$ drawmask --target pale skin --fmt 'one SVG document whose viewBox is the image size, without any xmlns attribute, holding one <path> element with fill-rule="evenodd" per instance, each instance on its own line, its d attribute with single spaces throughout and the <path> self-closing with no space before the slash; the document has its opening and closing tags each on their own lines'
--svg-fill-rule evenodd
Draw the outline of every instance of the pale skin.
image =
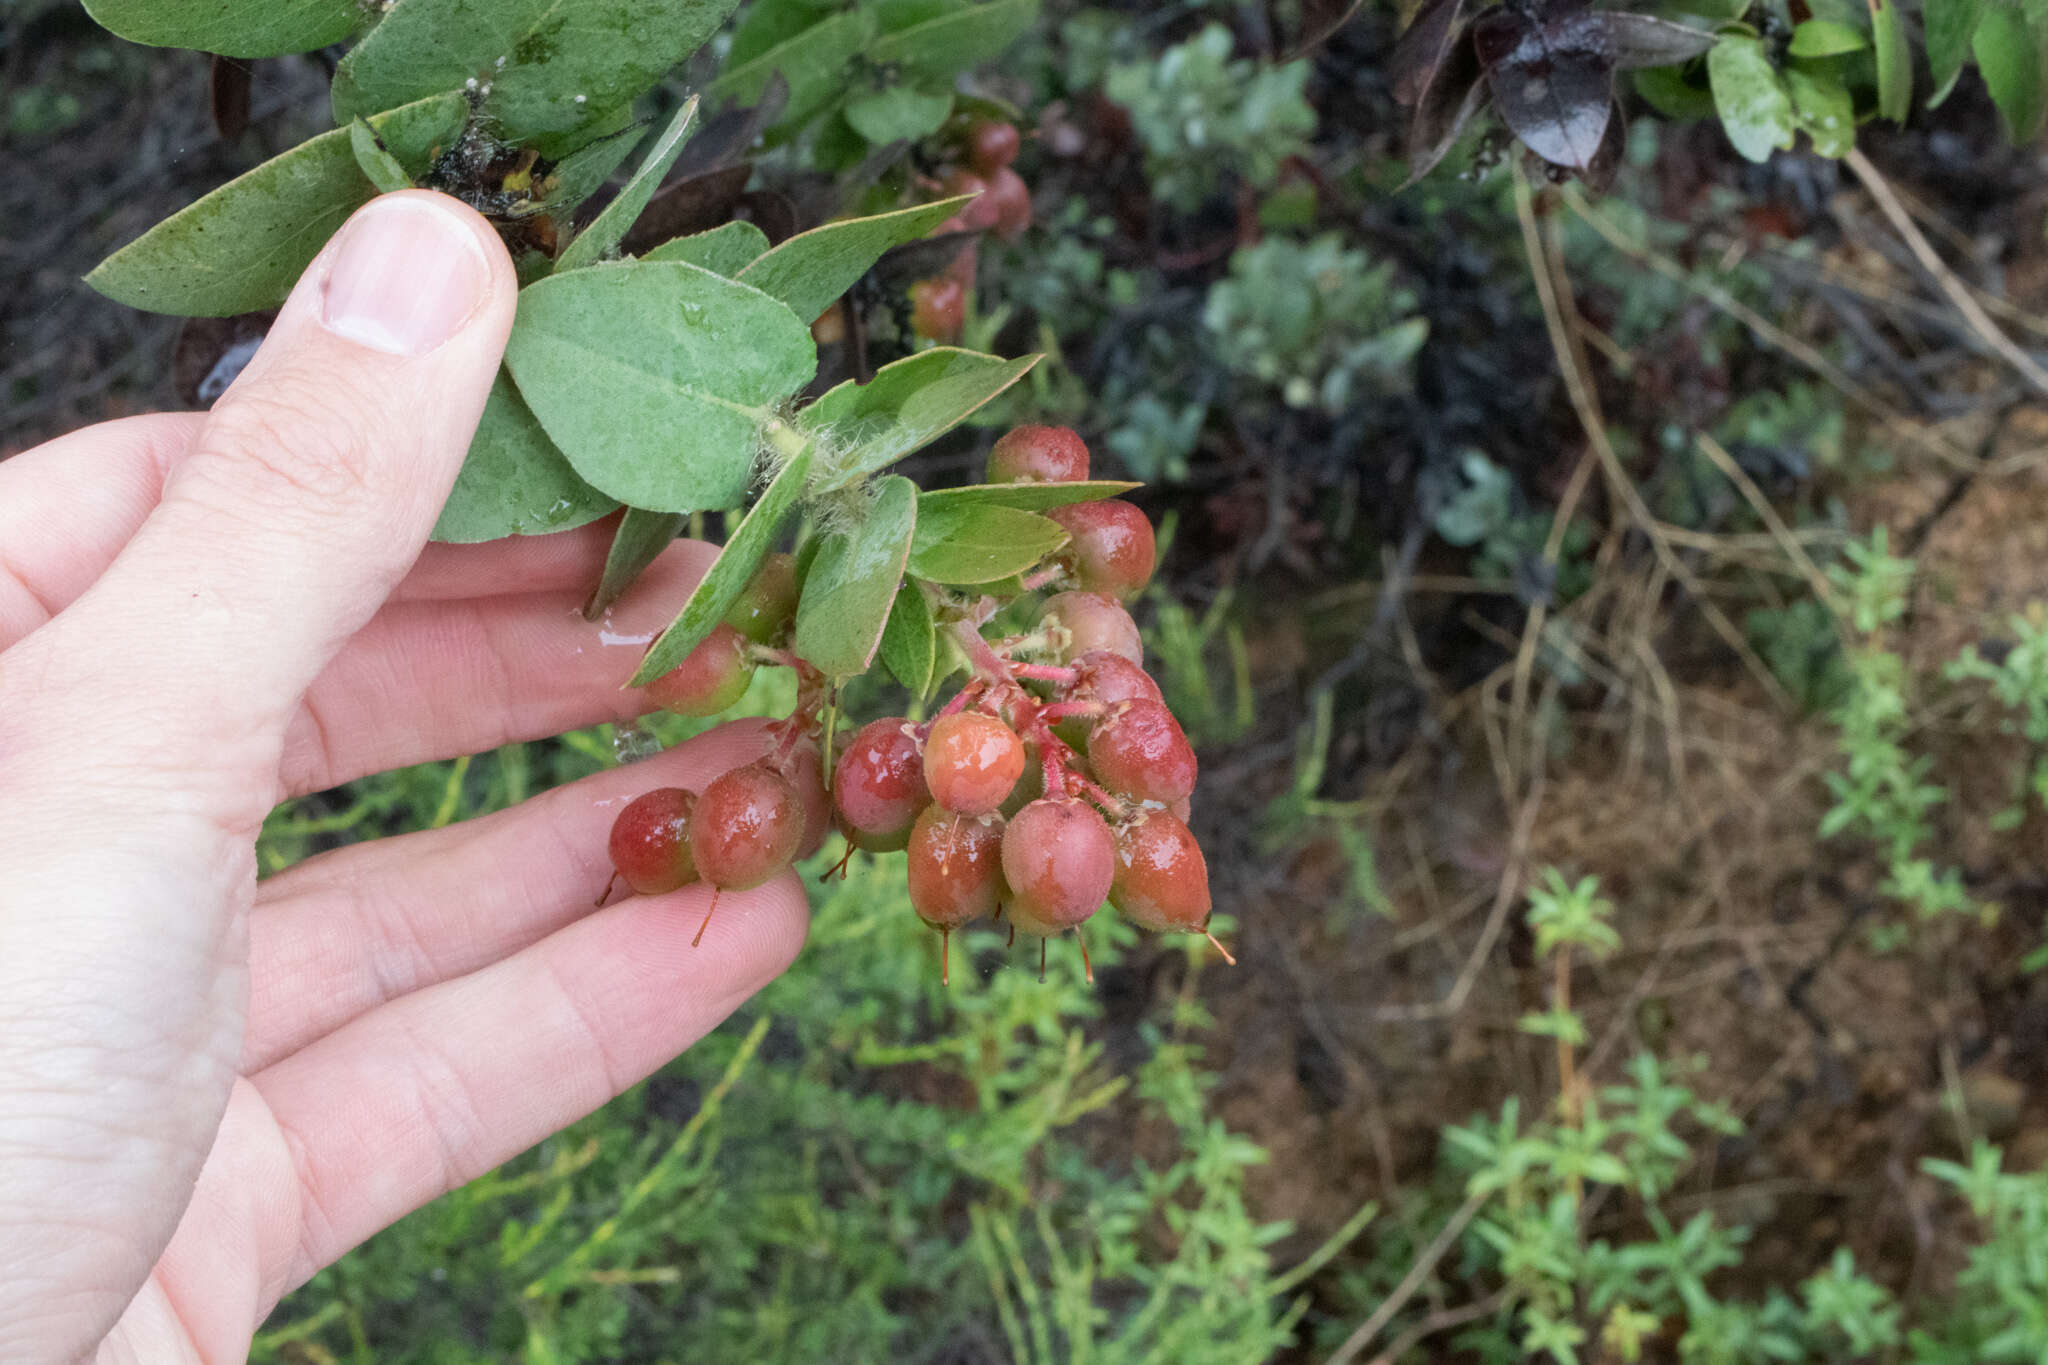
<svg viewBox="0 0 2048 1365">
<path fill-rule="evenodd" d="M 237 1362 L 281 1295 L 402 1214 L 509 1158 L 634 1084 L 701 1037 L 790 962 L 806 934 L 805 899 L 792 876 L 723 898 L 700 947 L 689 945 L 709 899 L 699 887 L 594 909 L 611 818 L 626 799 L 659 785 L 695 787 L 760 750 L 759 731 L 740 725 L 466 824 L 341 849 L 259 882 L 253 841 L 274 803 L 363 775 L 639 714 L 645 701 L 621 688 L 638 650 L 606 646 L 576 611 L 603 561 L 606 527 L 479 546 L 426 545 L 484 400 L 515 310 L 513 268 L 486 223 L 452 201 L 416 192 L 382 199 L 357 216 L 365 232 L 409 232 L 383 257 L 384 290 L 350 294 L 340 271 L 354 222 L 307 271 L 254 364 L 210 414 L 157 414 L 92 427 L 0 463 L 0 1360 Z M 688 543 L 673 548 L 618 607 L 613 635 L 645 634 L 675 610 L 712 552 Z"/>
</svg>

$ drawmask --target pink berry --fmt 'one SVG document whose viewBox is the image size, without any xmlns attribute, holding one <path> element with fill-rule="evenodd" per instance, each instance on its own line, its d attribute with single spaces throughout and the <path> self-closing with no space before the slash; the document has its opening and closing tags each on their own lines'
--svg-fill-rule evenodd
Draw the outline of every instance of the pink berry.
<svg viewBox="0 0 2048 1365">
<path fill-rule="evenodd" d="M 987 230 L 995 228 L 1003 208 L 996 196 L 990 195 L 990 182 L 982 176 L 966 170 L 954 170 L 943 180 L 943 192 L 948 197 L 966 195 L 978 196 L 962 208 L 959 215 L 965 228 L 971 230 Z"/>
<path fill-rule="evenodd" d="M 926 740 L 924 759 L 925 780 L 936 804 L 959 814 L 976 815 L 996 811 L 1010 794 L 1025 770 L 1025 751 L 1021 740 L 1009 726 L 995 717 L 975 712 L 958 712 L 935 720 Z"/>
<path fill-rule="evenodd" d="M 1179 724 L 1161 701 L 1141 699 L 1117 703 L 1096 723 L 1089 736 L 1088 757 L 1096 780 L 1110 791 L 1133 800 L 1154 802 L 1163 806 L 1189 796 L 1195 787 L 1198 762 Z"/>
<path fill-rule="evenodd" d="M 833 805 L 830 793 L 826 789 L 821 755 L 815 743 L 805 741 L 780 765 L 779 770 L 797 792 L 803 813 L 802 835 L 795 856 L 798 860 L 807 858 L 818 851 L 832 827 Z"/>
<path fill-rule="evenodd" d="M 854 835 L 886 841 L 906 838 L 919 812 L 932 801 L 925 780 L 922 752 L 907 720 L 891 716 L 863 727 L 851 740 L 835 766 L 833 795 L 843 826 Z"/>
<path fill-rule="evenodd" d="M 1048 509 L 1044 514 L 1067 530 L 1073 539 L 1059 554 L 1079 588 L 1128 599 L 1142 590 L 1152 577 L 1156 560 L 1155 534 L 1149 521 L 1137 506 L 1117 498 Z"/>
<path fill-rule="evenodd" d="M 1021 135 L 1014 124 L 993 119 L 983 118 L 974 120 L 967 130 L 967 150 L 970 163 L 980 174 L 991 175 L 1009 166 L 1017 159 L 1021 146 Z"/>
<path fill-rule="evenodd" d="M 1161 810 L 1140 814 L 1116 832 L 1116 865 L 1109 897 L 1114 908 L 1133 923 L 1151 930 L 1200 932 L 1208 925 L 1211 903 L 1206 862 L 1193 834 L 1181 820 Z"/>
<path fill-rule="evenodd" d="M 1002 868 L 1009 893 L 1005 908 L 1019 931 L 1046 937 L 1080 925 L 1101 906 L 1111 887 L 1115 870 L 1115 843 L 1107 825 L 1093 807 L 1073 797 L 1048 797 L 1027 805 L 1008 825 L 1002 840 Z"/>
<path fill-rule="evenodd" d="M 1138 699 L 1162 700 L 1162 694 L 1157 684 L 1143 668 L 1120 655 L 1104 650 L 1085 653 L 1073 663 L 1077 678 L 1059 693 L 1061 702 L 1098 706 L 1104 711 L 1119 702 Z M 1084 751 L 1095 717 L 1086 715 L 1066 717 L 1055 724 L 1056 733 L 1073 748 Z"/>
<path fill-rule="evenodd" d="M 746 889 L 763 884 L 792 863 L 805 834 L 805 815 L 801 798 L 789 780 L 759 762 L 731 770 L 710 783 L 699 797 L 690 817 L 690 839 L 700 873 L 705 881 L 721 889 Z"/>
<path fill-rule="evenodd" d="M 1086 481 L 1089 477 L 1090 459 L 1087 446 L 1071 428 L 1040 425 L 1024 425 L 1012 429 L 995 443 L 987 462 L 986 481 L 990 483 Z"/>
<path fill-rule="evenodd" d="M 922 920 L 933 928 L 953 929 L 995 912 L 1000 902 L 1002 887 L 1000 850 L 1005 826 L 1000 815 L 964 816 L 931 805 L 916 818 L 909 837 L 906 874 L 911 903 Z"/>
<path fill-rule="evenodd" d="M 992 204 L 992 230 L 1005 241 L 1015 241 L 1029 228 L 1033 215 L 1033 206 L 1028 186 L 1014 170 L 1003 166 L 989 176 L 989 188 L 978 203 Z"/>
<path fill-rule="evenodd" d="M 670 892 L 698 879 L 689 833 L 690 816 L 697 796 L 681 788 L 662 788 L 640 795 L 623 808 L 611 828 L 608 847 L 610 859 L 619 876 L 636 894 L 648 895 Z"/>
<path fill-rule="evenodd" d="M 774 552 L 765 557 L 753 578 L 725 614 L 724 621 L 754 643 L 765 645 L 774 643 L 793 620 L 799 597 L 799 586 L 794 556 L 785 552 Z"/>
<path fill-rule="evenodd" d="M 649 683 L 644 691 L 659 706 L 680 716 L 698 717 L 712 715 L 735 704 L 748 689 L 755 667 L 747 658 L 748 640 L 729 624 L 721 623 L 674 669 Z"/>
<path fill-rule="evenodd" d="M 1143 645 L 1139 630 L 1127 610 L 1113 598 L 1099 592 L 1067 591 L 1046 599 L 1039 620 L 1054 637 L 1055 648 L 1062 659 L 1073 660 L 1098 649 L 1116 654 L 1135 664 L 1143 664 Z"/>
<path fill-rule="evenodd" d="M 918 338 L 942 344 L 951 344 L 959 339 L 966 317 L 967 289 L 959 280 L 948 276 L 938 276 L 919 281 L 911 287 L 912 313 L 912 331 Z"/>
</svg>

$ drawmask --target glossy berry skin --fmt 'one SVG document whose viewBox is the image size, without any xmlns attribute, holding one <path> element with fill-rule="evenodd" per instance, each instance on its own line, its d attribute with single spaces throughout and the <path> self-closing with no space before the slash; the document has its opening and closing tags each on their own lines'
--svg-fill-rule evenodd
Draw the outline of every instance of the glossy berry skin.
<svg viewBox="0 0 2048 1365">
<path fill-rule="evenodd" d="M 1024 740 L 1025 766 L 1022 775 L 999 809 L 1004 818 L 1013 817 L 1026 805 L 1045 795 L 1044 770 L 1039 746 L 1031 740 Z"/>
<path fill-rule="evenodd" d="M 1104 594 L 1079 590 L 1059 593 L 1045 600 L 1039 621 L 1055 635 L 1061 659 L 1074 660 L 1096 650 L 1108 651 L 1142 667 L 1143 647 L 1140 631 L 1126 609 L 1115 599 Z"/>
<path fill-rule="evenodd" d="M 975 120 L 967 129 L 966 142 L 968 159 L 974 170 L 984 175 L 992 175 L 1015 162 L 1021 147 L 1021 136 L 1015 125 L 999 120 L 983 118 Z"/>
<path fill-rule="evenodd" d="M 907 719 L 891 716 L 865 725 L 850 741 L 836 764 L 832 792 L 842 826 L 853 837 L 858 834 L 872 840 L 896 840 L 899 848 L 920 811 L 932 802 L 926 785 L 922 752 Z"/>
<path fill-rule="evenodd" d="M 763 645 L 775 644 L 793 621 L 799 598 L 799 585 L 794 555 L 776 551 L 766 556 L 745 589 L 727 610 L 723 620 L 751 642 Z"/>
<path fill-rule="evenodd" d="M 1027 805 L 1008 825 L 1002 840 L 1002 868 L 1007 887 L 1006 912 L 1021 932 L 1048 937 L 1079 925 L 1100 907 L 1112 886 L 1115 869 L 1115 843 L 1108 826 L 1092 806 L 1071 797 L 1048 797 Z"/>
<path fill-rule="evenodd" d="M 1195 837 L 1182 820 L 1163 810 L 1143 813 L 1119 828 L 1115 837 L 1115 869 L 1109 898 L 1115 910 L 1132 922 L 1151 931 L 1204 931 L 1212 909 L 1206 863 Z"/>
<path fill-rule="evenodd" d="M 698 879 L 689 836 L 689 819 L 697 798 L 694 793 L 678 788 L 661 788 L 638 796 L 622 810 L 611 828 L 608 848 L 610 859 L 621 880 L 637 894 L 650 895 L 673 891 Z"/>
<path fill-rule="evenodd" d="M 1043 514 L 1067 530 L 1073 539 L 1059 554 L 1078 588 L 1127 599 L 1140 592 L 1152 577 L 1156 561 L 1156 544 L 1152 525 L 1139 508 L 1118 498 L 1051 508 Z"/>
<path fill-rule="evenodd" d="M 942 808 L 964 815 L 978 815 L 995 811 L 1007 800 L 1026 767 L 1025 745 L 1011 728 L 996 717 L 974 712 L 961 712 L 941 717 L 933 723 L 926 740 L 923 765 L 926 783 L 934 802 Z"/>
<path fill-rule="evenodd" d="M 799 794 L 789 780 L 758 763 L 733 769 L 711 782 L 700 795 L 690 817 L 690 841 L 702 879 L 721 890 L 741 890 L 761 885 L 791 864 L 804 837 L 805 815 Z"/>
<path fill-rule="evenodd" d="M 1164 700 L 1157 684 L 1143 668 L 1120 655 L 1106 650 L 1094 650 L 1075 660 L 1076 681 L 1061 690 L 1061 701 L 1101 706 L 1104 710 L 1120 702 L 1139 699 Z M 1055 724 L 1055 732 L 1073 748 L 1084 751 L 1095 718 L 1086 716 L 1066 717 Z"/>
<path fill-rule="evenodd" d="M 988 188 L 979 203 L 991 204 L 991 229 L 1005 241 L 1015 241 L 1029 228 L 1034 214 L 1029 188 L 1015 171 L 1005 167 L 994 172 L 988 179 Z"/>
<path fill-rule="evenodd" d="M 935 928 L 950 930 L 996 912 L 1002 896 L 1001 849 L 1005 825 L 1000 815 L 962 816 L 931 805 L 917 818 L 908 837 L 907 881 L 910 900 L 921 920 Z"/>
<path fill-rule="evenodd" d="M 942 344 L 950 344 L 958 340 L 964 327 L 967 301 L 967 289 L 957 278 L 938 276 L 919 281 L 911 287 L 912 315 L 912 331 L 918 338 Z"/>
<path fill-rule="evenodd" d="M 1088 480 L 1090 465 L 1089 451 L 1081 438 L 1070 428 L 1031 424 L 1013 428 L 996 442 L 989 455 L 986 471 L 986 483 L 1075 482 Z"/>
<path fill-rule="evenodd" d="M 833 822 L 833 803 L 825 784 L 821 754 L 814 744 L 806 742 L 790 755 L 780 770 L 797 792 L 803 811 L 802 836 L 795 855 L 797 859 L 807 858 L 818 851 L 831 830 Z"/>
<path fill-rule="evenodd" d="M 1088 757 L 1096 781 L 1113 793 L 1135 800 L 1167 805 L 1191 796 L 1197 777 L 1197 760 L 1177 721 L 1162 702 L 1142 699 L 1117 703 L 1096 723 L 1089 736 Z"/>
<path fill-rule="evenodd" d="M 755 669 L 747 657 L 748 640 L 730 625 L 721 622 L 677 667 L 646 685 L 645 692 L 657 705 L 677 715 L 695 717 L 712 715 L 735 704 L 747 690 Z"/>
</svg>

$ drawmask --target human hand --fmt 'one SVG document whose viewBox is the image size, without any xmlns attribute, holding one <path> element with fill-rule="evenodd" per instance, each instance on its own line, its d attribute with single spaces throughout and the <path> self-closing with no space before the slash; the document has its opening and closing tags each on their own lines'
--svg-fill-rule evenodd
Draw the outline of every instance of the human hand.
<svg viewBox="0 0 2048 1365">
<path fill-rule="evenodd" d="M 211 412 L 135 418 L 86 430 L 0 463 L 0 1360 L 233 1360 L 280 1295 L 401 1214 L 492 1167 L 633 1084 L 709 1030 L 792 959 L 805 934 L 804 898 L 792 877 L 724 897 L 700 949 L 688 946 L 711 893 L 702 886 L 590 910 L 606 878 L 605 835 L 618 803 L 655 784 L 696 786 L 759 748 L 758 731 L 731 725 L 632 771 L 606 773 L 469 824 L 341 849 L 257 884 L 253 840 L 276 801 L 378 771 L 636 714 L 638 695 L 620 691 L 638 651 L 610 648 L 574 612 L 605 554 L 601 529 L 480 547 L 422 546 L 458 469 L 510 328 L 517 292 L 511 264 L 487 223 L 451 199 L 414 191 L 380 199 L 356 215 L 305 274 L 250 368 Z M 712 557 L 689 543 L 673 548 L 616 610 L 617 633 L 654 630 Z"/>
</svg>

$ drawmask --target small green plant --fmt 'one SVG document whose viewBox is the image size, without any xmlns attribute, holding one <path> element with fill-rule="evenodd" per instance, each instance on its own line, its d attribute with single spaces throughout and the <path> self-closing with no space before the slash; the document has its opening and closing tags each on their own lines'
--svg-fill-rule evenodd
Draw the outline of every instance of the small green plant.
<svg viewBox="0 0 2048 1365">
<path fill-rule="evenodd" d="M 1154 195 L 1168 207 L 1190 213 L 1221 188 L 1227 173 L 1258 189 L 1273 184 L 1285 159 L 1302 151 L 1316 126 L 1315 113 L 1303 96 L 1309 66 L 1300 60 L 1269 68 L 1232 56 L 1234 41 L 1228 28 L 1211 23 L 1189 40 L 1169 48 L 1155 60 L 1128 61 L 1109 67 L 1103 84 L 1108 97 L 1125 107 L 1146 153 L 1147 174 Z"/>
</svg>

